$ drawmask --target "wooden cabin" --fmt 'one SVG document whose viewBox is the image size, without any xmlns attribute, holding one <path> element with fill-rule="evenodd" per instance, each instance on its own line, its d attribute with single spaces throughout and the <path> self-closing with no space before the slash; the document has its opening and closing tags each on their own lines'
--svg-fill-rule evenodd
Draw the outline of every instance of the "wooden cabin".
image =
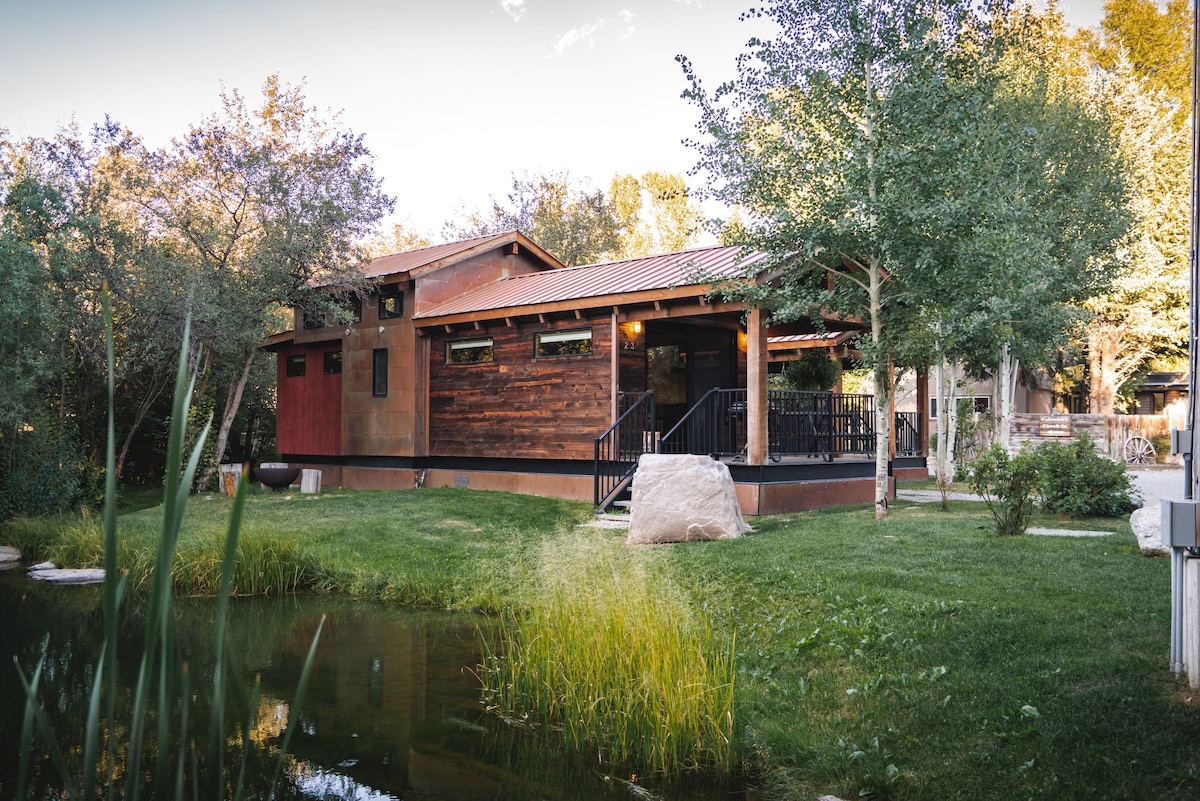
<svg viewBox="0 0 1200 801">
<path fill-rule="evenodd" d="M 263 346 L 278 355 L 278 451 L 290 464 L 320 468 L 324 485 L 360 488 L 468 487 L 587 500 L 605 506 L 628 473 L 640 452 L 660 449 L 711 453 L 730 462 L 744 513 L 757 514 L 873 500 L 873 442 L 847 433 L 851 421 L 861 432 L 865 410 L 847 412 L 843 398 L 767 398 L 766 375 L 771 359 L 793 358 L 798 347 L 843 347 L 848 333 L 833 320 L 822 335 L 803 325 L 772 332 L 758 325 L 758 312 L 710 297 L 715 279 L 736 278 L 757 258 L 734 247 L 712 247 L 596 265 L 566 267 L 526 236 L 516 231 L 384 256 L 367 264 L 365 273 L 378 281 L 353 323 L 327 325 L 296 310 L 295 327 Z M 897 455 L 896 470 L 925 474 L 919 439 Z M 786 443 L 777 432 L 795 429 Z"/>
</svg>

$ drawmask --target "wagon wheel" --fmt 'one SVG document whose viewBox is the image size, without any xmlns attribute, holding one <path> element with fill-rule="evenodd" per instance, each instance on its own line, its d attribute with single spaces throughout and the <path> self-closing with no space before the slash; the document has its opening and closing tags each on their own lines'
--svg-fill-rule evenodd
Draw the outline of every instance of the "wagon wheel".
<svg viewBox="0 0 1200 801">
<path fill-rule="evenodd" d="M 1143 465 L 1155 462 L 1156 452 L 1152 443 L 1147 438 L 1135 434 L 1127 439 L 1124 446 L 1124 456 L 1126 464 L 1137 465 Z"/>
</svg>

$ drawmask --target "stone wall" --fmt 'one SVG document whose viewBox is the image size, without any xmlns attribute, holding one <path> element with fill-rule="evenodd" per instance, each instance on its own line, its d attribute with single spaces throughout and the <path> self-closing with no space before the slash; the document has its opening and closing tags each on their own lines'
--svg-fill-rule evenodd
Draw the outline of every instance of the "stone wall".
<svg viewBox="0 0 1200 801">
<path fill-rule="evenodd" d="M 1170 418 L 1164 415 L 1109 415 L 1074 414 L 1053 416 L 1069 419 L 1071 436 L 1083 432 L 1096 443 L 1098 449 L 1115 459 L 1122 460 L 1125 442 L 1130 436 L 1139 435 L 1153 442 L 1156 437 L 1168 437 L 1170 430 Z M 1014 449 L 1019 449 L 1027 443 L 1035 445 L 1045 441 L 1057 440 L 1062 441 L 1064 437 L 1042 436 L 1040 432 L 1046 429 L 1042 420 L 1049 415 L 1033 414 L 1015 414 L 1011 430 L 1011 442 Z M 1170 461 L 1177 461 L 1179 457 L 1171 457 L 1161 452 L 1160 457 Z"/>
</svg>

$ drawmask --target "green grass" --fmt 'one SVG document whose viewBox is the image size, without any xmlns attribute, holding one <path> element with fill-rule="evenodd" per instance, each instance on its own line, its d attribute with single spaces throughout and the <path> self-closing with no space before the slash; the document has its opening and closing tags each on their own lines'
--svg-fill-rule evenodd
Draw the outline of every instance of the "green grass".
<svg viewBox="0 0 1200 801">
<path fill-rule="evenodd" d="M 546 546 L 539 562 L 538 591 L 528 611 L 512 614 L 486 658 L 482 676 L 488 706 L 503 717 L 553 722 L 569 751 L 595 754 L 602 763 L 673 778 L 687 770 L 705 770 L 726 778 L 733 770 L 733 714 L 735 687 L 732 643 L 723 642 L 689 596 L 641 556 L 600 534 L 581 532 Z"/>
<path fill-rule="evenodd" d="M 712 636 L 706 654 L 734 653 L 734 758 L 764 798 L 810 799 L 824 794 L 903 799 L 1189 799 L 1200 797 L 1200 714 L 1192 694 L 1169 671 L 1169 560 L 1141 557 L 1125 520 L 1064 521 L 1036 515 L 1031 524 L 1113 530 L 1104 538 L 997 537 L 982 504 L 952 501 L 949 511 L 897 502 L 889 519 L 877 522 L 868 508 L 846 508 L 752 520 L 757 531 L 739 540 L 636 549 L 621 547 L 622 532 L 591 532 L 584 548 L 573 525 L 588 518 L 587 506 L 548 499 L 455 489 L 401 492 L 329 491 L 319 497 L 254 494 L 247 505 L 241 544 L 263 537 L 286 540 L 312 568 L 311 586 L 407 603 L 535 616 L 553 599 L 551 576 L 574 577 L 566 598 L 600 620 L 615 617 L 596 554 L 618 561 L 617 578 L 645 576 L 647 598 L 684 597 L 681 630 L 705 620 Z M 200 497 L 190 503 L 181 551 L 192 538 L 222 535 L 230 502 Z M 142 510 L 120 518 L 123 538 L 152 540 L 158 510 Z M 39 535 L 48 554 L 71 525 L 9 526 L 3 537 Z M 631 642 L 658 637 L 635 628 L 622 635 Z M 568 645 L 570 655 L 611 646 Z"/>
</svg>

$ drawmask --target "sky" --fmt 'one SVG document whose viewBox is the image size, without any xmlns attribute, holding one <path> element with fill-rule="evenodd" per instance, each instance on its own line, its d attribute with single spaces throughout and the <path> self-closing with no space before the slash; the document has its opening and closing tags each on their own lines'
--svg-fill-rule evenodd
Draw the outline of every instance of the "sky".
<svg viewBox="0 0 1200 801">
<path fill-rule="evenodd" d="M 685 172 L 695 164 L 695 154 L 681 141 L 693 134 L 697 110 L 679 96 L 686 86 L 676 55 L 686 54 L 710 89 L 733 74 L 735 60 L 751 35 L 770 31 L 737 18 L 754 0 L 149 0 L 0 0 L 0 127 L 15 137 L 48 137 L 72 121 L 85 131 L 108 116 L 158 148 L 219 108 L 221 91 L 236 88 L 253 106 L 267 75 L 302 86 L 309 103 L 365 138 L 386 192 L 396 198 L 395 220 L 440 240 L 441 225 L 466 210 L 489 208 L 491 197 L 505 198 L 514 175 L 564 171 L 583 185 L 605 189 L 615 173 Z M 1097 26 L 1103 0 L 1061 0 L 1059 6 L 1074 26 Z"/>
</svg>

